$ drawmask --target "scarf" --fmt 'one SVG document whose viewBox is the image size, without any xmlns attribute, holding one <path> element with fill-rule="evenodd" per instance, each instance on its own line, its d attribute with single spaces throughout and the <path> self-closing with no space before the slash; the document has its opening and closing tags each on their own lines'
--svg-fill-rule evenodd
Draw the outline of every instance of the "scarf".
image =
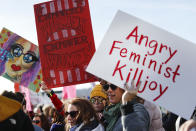
<svg viewBox="0 0 196 131">
<path fill-rule="evenodd" d="M 106 121 L 107 122 L 106 131 L 112 131 L 114 127 L 114 126 L 121 115 L 120 109 L 121 103 L 117 103 L 119 104 L 115 104 L 107 107 L 106 110 L 104 110 L 103 114 Z"/>
</svg>

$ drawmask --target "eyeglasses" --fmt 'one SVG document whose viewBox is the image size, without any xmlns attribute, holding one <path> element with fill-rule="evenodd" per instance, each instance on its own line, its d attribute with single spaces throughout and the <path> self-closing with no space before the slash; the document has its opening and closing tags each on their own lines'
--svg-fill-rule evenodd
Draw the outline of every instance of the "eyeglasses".
<svg viewBox="0 0 196 131">
<path fill-rule="evenodd" d="M 99 97 L 97 98 L 92 98 L 91 97 L 90 102 L 94 104 L 97 102 L 98 104 L 102 104 L 104 100 L 105 99 Z"/>
<path fill-rule="evenodd" d="M 103 88 L 106 92 L 107 90 L 108 92 L 109 86 L 113 91 L 117 89 L 117 86 L 116 86 L 112 84 L 105 84 L 104 86 L 103 84 Z"/>
<path fill-rule="evenodd" d="M 78 112 L 79 111 L 73 111 L 69 112 L 65 112 L 65 116 L 66 118 L 69 114 L 72 118 L 75 118 L 77 116 Z"/>
<path fill-rule="evenodd" d="M 40 120 L 33 120 L 32 122 L 37 124 L 40 123 Z"/>
<path fill-rule="evenodd" d="M 34 55 L 33 51 L 32 53 L 30 52 L 24 54 L 23 52 L 23 47 L 21 45 L 17 44 L 14 45 L 10 48 L 12 49 L 11 52 L 14 57 L 19 57 L 23 54 L 24 55 L 23 58 L 23 59 L 25 63 L 29 63 L 34 61 L 38 61 L 38 58 Z"/>
</svg>

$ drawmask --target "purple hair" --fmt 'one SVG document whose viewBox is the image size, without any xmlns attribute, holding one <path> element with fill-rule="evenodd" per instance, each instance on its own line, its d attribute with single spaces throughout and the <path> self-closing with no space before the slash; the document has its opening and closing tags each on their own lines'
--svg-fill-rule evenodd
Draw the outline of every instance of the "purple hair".
<svg viewBox="0 0 196 131">
<path fill-rule="evenodd" d="M 40 60 L 36 61 L 28 71 L 23 73 L 22 76 L 21 80 L 20 85 L 22 85 L 26 87 L 29 87 L 27 86 L 31 83 L 29 82 L 33 82 L 37 75 L 41 67 L 40 62 Z M 11 47 L 14 43 L 14 42 L 20 38 L 21 37 L 15 34 L 12 34 L 7 41 L 8 42 L 5 42 L 2 49 L 7 50 L 9 53 L 11 49 Z M 2 75 L 5 71 L 5 64 L 7 60 L 8 59 L 4 59 L 4 60 L 0 62 L 0 75 Z"/>
<path fill-rule="evenodd" d="M 2 54 L 4 54 L 5 50 L 6 51 L 10 52 L 11 48 L 11 47 L 14 43 L 14 42 L 20 38 L 21 37 L 15 34 L 12 34 L 9 38 L 3 45 L 2 49 L 4 50 Z M 5 64 L 7 60 L 6 57 L 4 60 L 0 61 L 0 75 L 4 75 L 3 74 L 5 71 Z"/>
<path fill-rule="evenodd" d="M 40 70 L 41 67 L 40 60 L 39 60 L 35 62 L 32 66 L 27 72 L 23 73 L 22 78 L 20 84 L 21 85 L 26 86 L 24 87 L 28 87 L 29 84 L 34 81 L 37 75 Z"/>
</svg>

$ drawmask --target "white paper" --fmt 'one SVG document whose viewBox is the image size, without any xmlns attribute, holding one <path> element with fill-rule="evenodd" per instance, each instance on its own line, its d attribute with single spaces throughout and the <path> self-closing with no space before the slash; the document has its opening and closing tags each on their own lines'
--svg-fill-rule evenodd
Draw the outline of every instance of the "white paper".
<svg viewBox="0 0 196 131">
<path fill-rule="evenodd" d="M 192 43 L 166 31 L 135 17 L 120 11 L 118 11 L 102 41 L 98 49 L 94 55 L 86 71 L 94 75 L 118 86 L 123 88 L 126 80 L 130 83 L 133 78 L 136 82 L 142 81 L 139 95 L 145 99 L 156 103 L 170 111 L 175 113 L 185 118 L 189 119 L 191 116 L 196 104 L 195 101 L 196 97 L 195 93 L 196 89 L 195 83 L 196 79 L 195 75 L 196 73 L 196 45 Z"/>
</svg>

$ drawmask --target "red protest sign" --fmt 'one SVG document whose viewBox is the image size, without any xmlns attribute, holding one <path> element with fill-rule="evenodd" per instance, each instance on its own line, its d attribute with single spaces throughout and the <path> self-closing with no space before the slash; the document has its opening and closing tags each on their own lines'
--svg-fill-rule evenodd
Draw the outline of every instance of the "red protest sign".
<svg viewBox="0 0 196 131">
<path fill-rule="evenodd" d="M 91 22 L 89 9 L 88 0 L 59 0 L 55 1 L 51 1 L 34 5 L 34 10 L 36 22 L 37 34 L 38 38 L 42 69 L 43 73 L 43 79 L 49 87 L 68 86 L 66 85 L 78 84 L 95 81 L 94 77 L 84 71 L 88 64 L 91 58 L 95 51 L 95 48 L 93 35 Z"/>
</svg>

